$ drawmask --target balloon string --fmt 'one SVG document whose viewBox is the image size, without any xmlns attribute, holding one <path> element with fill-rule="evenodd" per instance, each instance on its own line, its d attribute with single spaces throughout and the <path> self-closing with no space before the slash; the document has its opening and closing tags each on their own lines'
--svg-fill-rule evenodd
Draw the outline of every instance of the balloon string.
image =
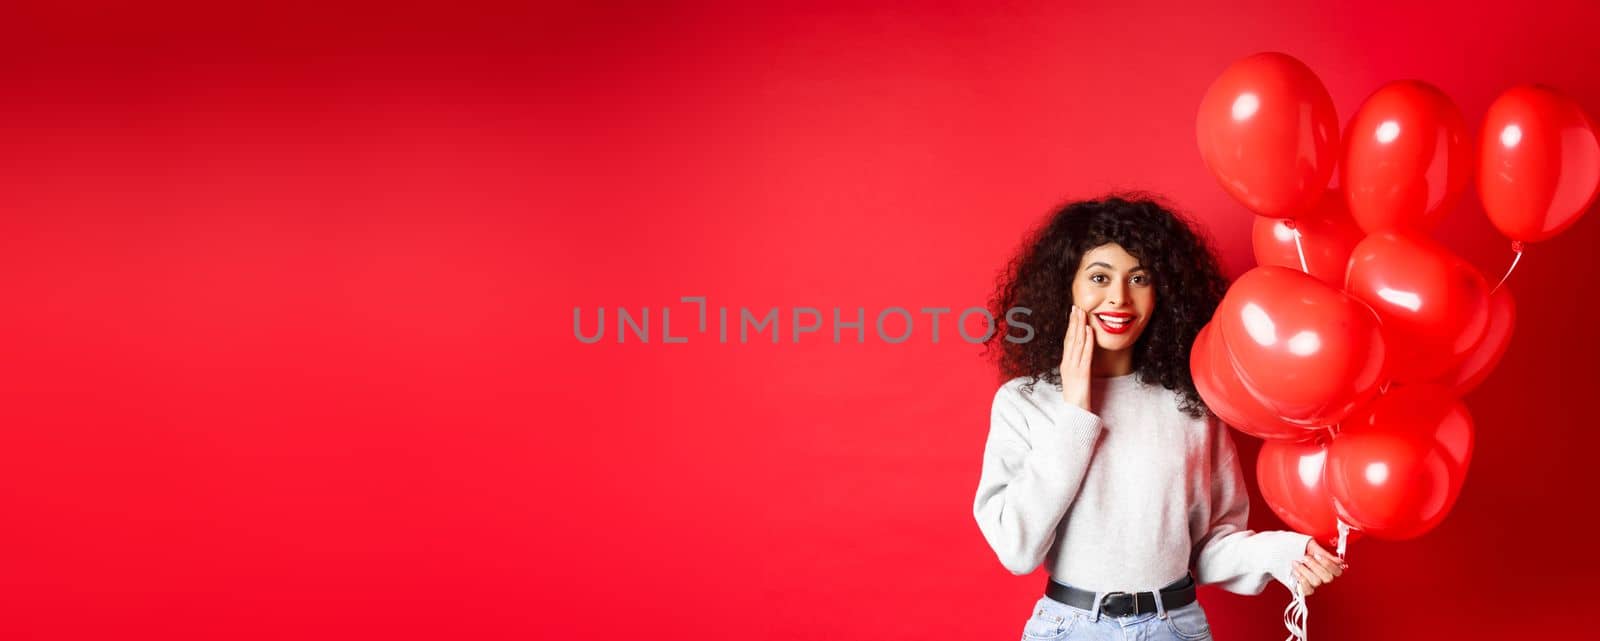
<svg viewBox="0 0 1600 641">
<path fill-rule="evenodd" d="M 1523 254 L 1523 243 L 1520 241 L 1513 241 L 1511 247 L 1515 254 L 1513 261 L 1505 274 L 1491 291 L 1491 294 L 1497 291 L 1506 281 L 1514 270 Z"/>
<path fill-rule="evenodd" d="M 1291 591 L 1294 599 L 1286 606 L 1284 613 L 1284 624 L 1288 632 L 1285 641 L 1308 641 L 1308 631 L 1309 609 L 1305 596 L 1301 590 L 1299 580 L 1295 579 L 1291 583 Z M 1336 519 L 1339 536 L 1336 548 L 1339 559 L 1344 560 L 1347 549 L 1348 536 L 1352 528 L 1341 519 Z"/>
<path fill-rule="evenodd" d="M 1294 233 L 1295 244 L 1300 264 L 1303 272 L 1309 274 L 1308 264 L 1303 250 L 1302 239 L 1302 235 L 1294 221 L 1288 218 L 1285 222 L 1286 226 Z"/>
<path fill-rule="evenodd" d="M 1284 611 L 1284 624 L 1289 634 L 1284 641 L 1305 641 L 1308 637 L 1308 628 L 1309 608 L 1306 602 L 1305 596 L 1298 587 L 1299 582 L 1297 578 L 1293 582 L 1296 587 L 1291 588 L 1294 598 Z"/>
</svg>

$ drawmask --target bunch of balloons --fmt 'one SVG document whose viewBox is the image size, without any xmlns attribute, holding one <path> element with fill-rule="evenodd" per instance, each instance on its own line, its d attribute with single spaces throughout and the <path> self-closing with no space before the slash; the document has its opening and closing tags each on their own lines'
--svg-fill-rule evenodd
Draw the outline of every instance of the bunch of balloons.
<svg viewBox="0 0 1600 641">
<path fill-rule="evenodd" d="M 1600 143 L 1594 124 L 1571 99 L 1545 86 L 1520 86 L 1504 92 L 1490 106 L 1474 147 L 1461 112 L 1441 90 L 1419 80 L 1387 83 L 1367 98 L 1341 134 L 1329 92 L 1307 65 L 1282 53 L 1262 53 L 1235 62 L 1214 81 L 1201 101 L 1197 121 L 1198 144 L 1205 163 L 1228 193 L 1256 214 L 1252 240 L 1258 265 L 1232 284 L 1211 322 L 1200 332 L 1191 352 L 1191 369 L 1198 391 L 1219 419 L 1265 441 L 1258 460 L 1258 476 L 1265 501 L 1289 526 L 1343 548 L 1346 531 L 1393 541 L 1414 538 L 1435 528 L 1451 510 L 1464 481 L 1473 452 L 1474 420 L 1459 398 L 1485 379 L 1506 351 L 1515 323 L 1515 302 L 1503 281 L 1492 288 L 1477 270 L 1427 235 L 1458 202 L 1472 178 L 1491 223 L 1510 239 L 1519 260 L 1525 243 L 1544 241 L 1566 230 L 1591 207 L 1600 188 Z M 1327 188 L 1337 167 L 1339 188 Z"/>
</svg>

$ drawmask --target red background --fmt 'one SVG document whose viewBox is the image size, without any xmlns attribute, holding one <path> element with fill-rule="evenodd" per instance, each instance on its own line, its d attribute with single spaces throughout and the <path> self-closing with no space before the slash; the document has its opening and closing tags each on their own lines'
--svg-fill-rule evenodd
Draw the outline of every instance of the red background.
<svg viewBox="0 0 1600 641">
<path fill-rule="evenodd" d="M 907 343 L 832 344 L 829 325 L 797 342 L 724 344 L 691 331 L 694 294 L 734 309 L 830 309 L 980 306 L 1024 230 L 1064 199 L 1129 188 L 1156 190 L 1205 222 L 1233 275 L 1250 266 L 1249 217 L 1207 174 L 1194 144 L 1194 113 L 1205 86 L 1232 60 L 1264 49 L 1291 52 L 1321 75 L 1345 120 L 1385 80 L 1420 77 L 1451 94 L 1475 129 L 1494 94 L 1518 82 L 1549 82 L 1600 114 L 1600 7 L 1590 2 L 1461 4 L 1445 9 L 1372 2 L 1289 9 L 1273 3 L 1120 3 L 1119 8 L 983 3 L 887 7 L 422 6 L 406 3 L 335 7 L 303 0 L 244 10 L 229 3 L 59 5 L 7 9 L 0 41 L 0 287 L 8 310 L 0 316 L 0 639 L 539 638 L 1016 639 L 1045 576 L 1011 577 L 994 558 L 970 516 L 996 375 L 945 319 L 936 345 L 924 314 Z M 1359 542 L 1347 576 L 1312 598 L 1312 630 L 1319 638 L 1505 638 L 1524 631 L 1528 615 L 1566 617 L 1600 565 L 1588 551 L 1595 434 L 1590 428 L 1600 342 L 1592 327 L 1598 223 L 1591 219 L 1531 250 L 1512 279 L 1522 310 L 1507 360 L 1470 399 L 1480 446 L 1459 504 L 1441 528 L 1412 543 Z M 1280 639 L 1285 590 L 1254 598 L 1204 591 L 1218 639 Z M 1497 279 L 1511 255 L 1471 197 L 1434 234 Z M 578 342 L 572 313 L 652 308 L 652 343 Z M 659 312 L 665 305 L 687 344 L 660 344 Z M 1252 522 L 1279 527 L 1259 501 Z"/>
</svg>

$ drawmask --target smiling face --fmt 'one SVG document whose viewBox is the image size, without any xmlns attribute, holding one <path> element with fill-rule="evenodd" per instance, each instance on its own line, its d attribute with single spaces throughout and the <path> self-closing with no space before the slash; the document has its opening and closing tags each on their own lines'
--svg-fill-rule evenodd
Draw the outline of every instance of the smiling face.
<svg viewBox="0 0 1600 641">
<path fill-rule="evenodd" d="M 1153 276 L 1118 244 L 1110 243 L 1091 249 L 1083 255 L 1073 280 L 1071 295 L 1074 305 L 1089 312 L 1098 348 L 1111 351 L 1127 350 L 1133 346 L 1154 313 L 1156 300 Z"/>
</svg>

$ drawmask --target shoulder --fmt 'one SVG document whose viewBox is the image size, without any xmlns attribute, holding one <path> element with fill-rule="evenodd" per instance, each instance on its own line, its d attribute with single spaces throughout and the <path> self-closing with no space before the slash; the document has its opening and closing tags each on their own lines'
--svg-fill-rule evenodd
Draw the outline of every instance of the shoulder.
<svg viewBox="0 0 1600 641">
<path fill-rule="evenodd" d="M 1057 396 L 1061 394 L 1061 386 L 1048 380 L 1044 374 L 1036 376 L 1021 376 L 1013 378 L 1001 384 L 996 392 L 996 402 L 1004 401 L 1036 407 L 1044 406 L 1052 396 Z"/>
<path fill-rule="evenodd" d="M 999 386 L 993 398 L 992 410 L 996 418 L 1020 425 L 1027 425 L 1037 421 L 1049 420 L 1053 413 L 1060 410 L 1057 406 L 1061 404 L 1061 385 L 1051 383 L 1044 375 L 1040 376 L 1019 376 L 1006 381 Z"/>
</svg>

